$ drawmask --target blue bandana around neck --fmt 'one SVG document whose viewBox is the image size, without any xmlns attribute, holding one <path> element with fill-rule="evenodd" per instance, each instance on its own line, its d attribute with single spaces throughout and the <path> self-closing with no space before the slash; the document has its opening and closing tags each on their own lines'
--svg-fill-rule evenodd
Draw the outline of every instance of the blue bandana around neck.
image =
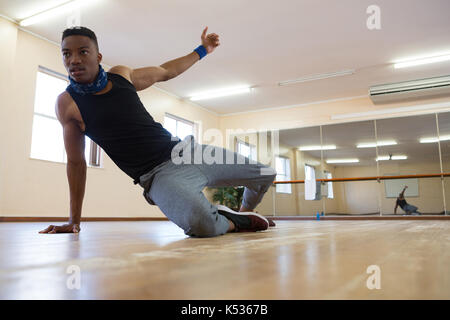
<svg viewBox="0 0 450 320">
<path fill-rule="evenodd" d="M 70 83 L 70 87 L 76 92 L 81 95 L 91 94 L 96 93 L 102 90 L 106 87 L 108 81 L 106 72 L 104 70 L 100 64 L 99 67 L 99 72 L 94 82 L 86 84 L 82 83 L 79 83 L 74 80 L 69 76 L 68 76 Z"/>
</svg>

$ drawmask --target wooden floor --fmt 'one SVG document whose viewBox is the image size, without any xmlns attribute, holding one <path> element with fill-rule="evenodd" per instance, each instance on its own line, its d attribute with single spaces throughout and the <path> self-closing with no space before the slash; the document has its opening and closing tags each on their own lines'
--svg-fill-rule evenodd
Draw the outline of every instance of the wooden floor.
<svg viewBox="0 0 450 320">
<path fill-rule="evenodd" d="M 0 223 L 0 299 L 450 299 L 450 221 L 395 220 L 391 221 L 277 221 L 277 227 L 261 233 L 240 233 L 205 239 L 188 238 L 175 225 L 168 221 L 98 222 L 83 222 L 81 234 L 37 234 L 49 223 Z M 367 286 L 368 275 L 367 268 L 372 265 L 379 266 L 381 288 L 369 290 Z M 67 284 L 76 274 L 66 273 L 70 265 L 80 269 L 80 289 L 69 289 Z"/>
</svg>

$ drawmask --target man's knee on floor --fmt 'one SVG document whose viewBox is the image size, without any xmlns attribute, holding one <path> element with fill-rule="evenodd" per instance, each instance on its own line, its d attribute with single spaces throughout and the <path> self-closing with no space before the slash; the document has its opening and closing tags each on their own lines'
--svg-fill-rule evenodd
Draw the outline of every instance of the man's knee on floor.
<svg viewBox="0 0 450 320">
<path fill-rule="evenodd" d="M 194 237 L 214 237 L 223 234 L 217 229 L 217 225 L 218 213 L 210 217 L 201 215 L 197 216 L 193 216 L 189 219 L 188 224 L 188 229 L 184 233 L 188 235 Z"/>
</svg>

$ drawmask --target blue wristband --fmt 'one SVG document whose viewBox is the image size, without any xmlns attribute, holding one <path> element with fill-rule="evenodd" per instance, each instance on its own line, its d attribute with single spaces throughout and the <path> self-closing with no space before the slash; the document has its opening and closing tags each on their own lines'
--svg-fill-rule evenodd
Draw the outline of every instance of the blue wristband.
<svg viewBox="0 0 450 320">
<path fill-rule="evenodd" d="M 194 51 L 198 53 L 200 57 L 200 60 L 207 55 L 207 51 L 205 47 L 203 45 L 199 45 L 201 46 L 197 47 Z"/>
</svg>

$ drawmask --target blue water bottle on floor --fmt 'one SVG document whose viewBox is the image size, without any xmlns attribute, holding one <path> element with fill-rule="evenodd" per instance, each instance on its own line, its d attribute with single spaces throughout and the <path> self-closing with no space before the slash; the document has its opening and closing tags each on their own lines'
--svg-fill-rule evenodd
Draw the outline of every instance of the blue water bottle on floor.
<svg viewBox="0 0 450 320">
<path fill-rule="evenodd" d="M 317 218 L 317 220 L 320 220 L 320 214 L 318 211 L 316 216 Z"/>
</svg>

